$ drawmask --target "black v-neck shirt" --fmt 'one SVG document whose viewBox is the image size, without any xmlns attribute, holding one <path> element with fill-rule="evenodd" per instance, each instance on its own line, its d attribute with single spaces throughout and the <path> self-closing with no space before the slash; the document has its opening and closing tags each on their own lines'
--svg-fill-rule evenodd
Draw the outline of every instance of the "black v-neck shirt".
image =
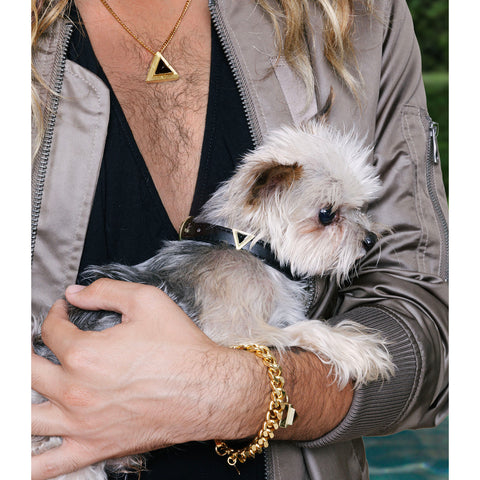
<svg viewBox="0 0 480 480">
<path fill-rule="evenodd" d="M 74 30 L 68 53 L 68 58 L 90 70 L 101 78 L 110 89 L 110 117 L 104 154 L 87 231 L 79 272 L 87 266 L 116 262 L 132 265 L 140 262 L 154 255 L 164 240 L 177 240 L 177 234 L 167 215 L 145 163 L 136 144 L 121 107 L 94 53 L 84 29 Z M 240 96 L 228 63 L 213 27 L 209 91 L 206 121 L 199 172 L 190 214 L 195 215 L 221 182 L 230 177 L 240 158 L 253 146 Z M 185 480 L 189 479 L 218 480 L 238 479 L 238 475 L 234 469 L 227 465 L 226 458 L 215 455 L 213 442 L 192 442 L 152 452 L 148 457 L 147 471 L 141 473 L 141 480 Z M 263 480 L 265 476 L 264 454 L 239 465 L 242 480 Z M 133 480 L 138 478 L 133 474 L 124 478 Z M 188 362 L 188 351 L 184 359 Z"/>
<path fill-rule="evenodd" d="M 160 247 L 163 240 L 173 240 L 178 238 L 163 205 L 119 103 L 85 35 L 75 30 L 67 57 L 98 75 L 110 87 L 110 118 L 104 154 L 87 232 L 85 244 L 80 266 L 80 272 L 88 265 L 115 261 L 130 265 L 138 263 L 154 255 Z M 212 29 L 212 40 L 211 65 L 207 114 L 198 176 L 190 214 L 195 215 L 221 182 L 230 177 L 240 158 L 253 146 L 239 93 L 219 41 Z M 162 88 L 157 85 L 151 88 Z"/>
</svg>

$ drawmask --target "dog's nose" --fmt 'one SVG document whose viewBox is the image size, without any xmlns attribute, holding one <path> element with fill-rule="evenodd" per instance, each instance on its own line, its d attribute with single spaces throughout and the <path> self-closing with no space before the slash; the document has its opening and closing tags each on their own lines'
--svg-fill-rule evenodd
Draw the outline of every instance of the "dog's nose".
<svg viewBox="0 0 480 480">
<path fill-rule="evenodd" d="M 366 251 L 368 252 L 374 246 L 378 239 L 376 235 L 372 232 L 368 232 L 363 242 L 363 245 Z"/>
</svg>

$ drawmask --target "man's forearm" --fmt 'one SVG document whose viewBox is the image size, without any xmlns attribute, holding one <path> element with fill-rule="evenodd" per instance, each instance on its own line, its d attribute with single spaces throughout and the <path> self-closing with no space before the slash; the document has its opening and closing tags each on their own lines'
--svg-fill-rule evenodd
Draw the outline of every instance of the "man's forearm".
<svg viewBox="0 0 480 480">
<path fill-rule="evenodd" d="M 275 434 L 275 439 L 305 441 L 315 439 L 325 434 L 339 424 L 349 410 L 353 395 L 353 388 L 349 385 L 340 391 L 334 380 L 329 374 L 330 368 L 326 365 L 314 354 L 298 349 L 293 349 L 281 355 L 275 352 L 276 359 L 282 368 L 286 392 L 297 413 L 294 424 L 285 429 L 278 429 Z M 266 367 L 262 363 L 253 353 L 241 351 L 232 355 L 230 389 L 230 393 L 224 392 L 232 403 L 225 411 L 226 420 L 231 425 L 219 426 L 220 430 L 226 429 L 224 438 L 241 438 L 254 436 L 259 430 L 265 418 L 270 399 L 270 390 Z M 218 402 L 222 401 L 221 396 L 217 398 L 217 408 L 223 408 Z M 233 416 L 226 414 L 230 408 Z"/>
<path fill-rule="evenodd" d="M 124 315 L 121 324 L 100 332 L 82 331 L 69 322 L 64 302 L 56 303 L 43 323 L 42 338 L 60 361 L 60 366 L 34 355 L 32 359 L 32 387 L 50 401 L 32 407 L 32 431 L 33 435 L 62 436 L 63 442 L 61 446 L 32 458 L 32 479 L 43 480 L 76 470 L 104 459 L 148 451 L 174 444 L 214 439 L 228 440 L 253 437 L 259 432 L 268 409 L 271 391 L 266 368 L 254 354 L 217 345 L 198 329 L 179 307 L 161 291 L 151 286 L 102 279 L 83 289 L 79 287 L 67 290 L 66 296 L 69 302 L 83 309 L 116 311 Z M 293 426 L 276 433 L 278 439 L 310 440 L 319 437 L 337 425 L 348 410 L 352 393 L 349 387 L 339 391 L 327 367 L 313 354 L 297 350 L 276 357 L 283 370 L 286 391 L 299 416 Z"/>
</svg>

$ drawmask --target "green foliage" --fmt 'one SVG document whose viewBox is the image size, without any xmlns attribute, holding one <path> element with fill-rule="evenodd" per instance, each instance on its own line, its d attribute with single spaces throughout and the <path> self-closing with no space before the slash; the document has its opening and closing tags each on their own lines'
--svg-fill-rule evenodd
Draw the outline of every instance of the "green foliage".
<svg viewBox="0 0 480 480">
<path fill-rule="evenodd" d="M 422 53 L 423 63 L 423 71 L 427 72 L 436 71 L 448 71 L 448 0 L 407 0 L 414 21 L 415 29 Z"/>
<path fill-rule="evenodd" d="M 448 101 L 449 97 L 448 82 L 448 0 L 407 0 L 414 22 L 417 37 L 422 54 L 423 76 L 429 113 L 432 119 L 439 124 L 438 141 L 443 177 L 448 197 Z M 448 479 L 448 420 L 434 429 L 402 432 L 388 437 L 371 437 L 365 439 L 370 469 L 371 480 L 432 479 Z"/>
<path fill-rule="evenodd" d="M 432 119 L 439 124 L 438 141 L 445 186 L 448 193 L 448 72 L 448 0 L 407 0 L 414 22 L 415 30 L 422 54 L 422 64 L 429 112 Z"/>
</svg>

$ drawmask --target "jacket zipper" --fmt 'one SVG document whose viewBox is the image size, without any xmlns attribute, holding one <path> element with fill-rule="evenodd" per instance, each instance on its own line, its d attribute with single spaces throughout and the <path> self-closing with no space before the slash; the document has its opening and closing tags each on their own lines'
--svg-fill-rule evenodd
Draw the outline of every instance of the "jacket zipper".
<svg viewBox="0 0 480 480">
<path fill-rule="evenodd" d="M 273 475 L 273 463 L 272 454 L 270 449 L 268 449 L 264 451 L 264 463 L 265 467 L 264 478 L 266 480 L 273 480 L 274 476 Z"/>
<path fill-rule="evenodd" d="M 234 78 L 241 100 L 250 134 L 254 147 L 256 147 L 262 142 L 262 135 L 260 127 L 256 118 L 255 111 L 246 80 L 235 52 L 223 18 L 219 8 L 215 0 L 208 0 L 209 8 L 213 24 L 218 36 Z M 273 474 L 271 454 L 268 450 L 264 452 L 264 476 L 265 480 L 273 480 Z"/>
<path fill-rule="evenodd" d="M 440 205 L 435 185 L 434 176 L 435 172 L 434 168 L 438 168 L 440 163 L 437 135 L 438 135 L 438 124 L 432 120 L 428 114 L 424 113 L 422 116 L 422 120 L 426 129 L 428 137 L 427 141 L 426 164 L 426 176 L 427 190 L 434 209 L 435 214 L 441 227 L 441 240 L 444 254 L 440 260 L 440 275 L 446 282 L 448 279 L 448 266 L 449 244 L 449 233 L 448 224 Z"/>
<path fill-rule="evenodd" d="M 218 35 L 223 49 L 225 53 L 236 83 L 244 110 L 249 130 L 254 146 L 256 147 L 262 142 L 262 133 L 256 117 L 253 102 L 247 84 L 246 80 L 237 57 L 234 51 L 233 44 L 218 6 L 216 0 L 209 0 L 209 9 L 214 27 Z"/>
<path fill-rule="evenodd" d="M 308 300 L 305 307 L 305 313 L 308 318 L 312 316 L 317 305 L 324 290 L 323 286 L 317 278 L 318 277 L 311 277 L 307 279 L 307 284 Z"/>
<path fill-rule="evenodd" d="M 49 112 L 44 135 L 40 149 L 35 158 L 32 170 L 32 200 L 31 223 L 31 261 L 33 262 L 40 213 L 44 187 L 56 120 L 61 91 L 62 89 L 68 45 L 73 31 L 73 24 L 66 24 L 61 35 L 60 43 L 57 49 L 54 61 L 54 76 L 52 84 L 49 103 L 46 110 Z"/>
</svg>

